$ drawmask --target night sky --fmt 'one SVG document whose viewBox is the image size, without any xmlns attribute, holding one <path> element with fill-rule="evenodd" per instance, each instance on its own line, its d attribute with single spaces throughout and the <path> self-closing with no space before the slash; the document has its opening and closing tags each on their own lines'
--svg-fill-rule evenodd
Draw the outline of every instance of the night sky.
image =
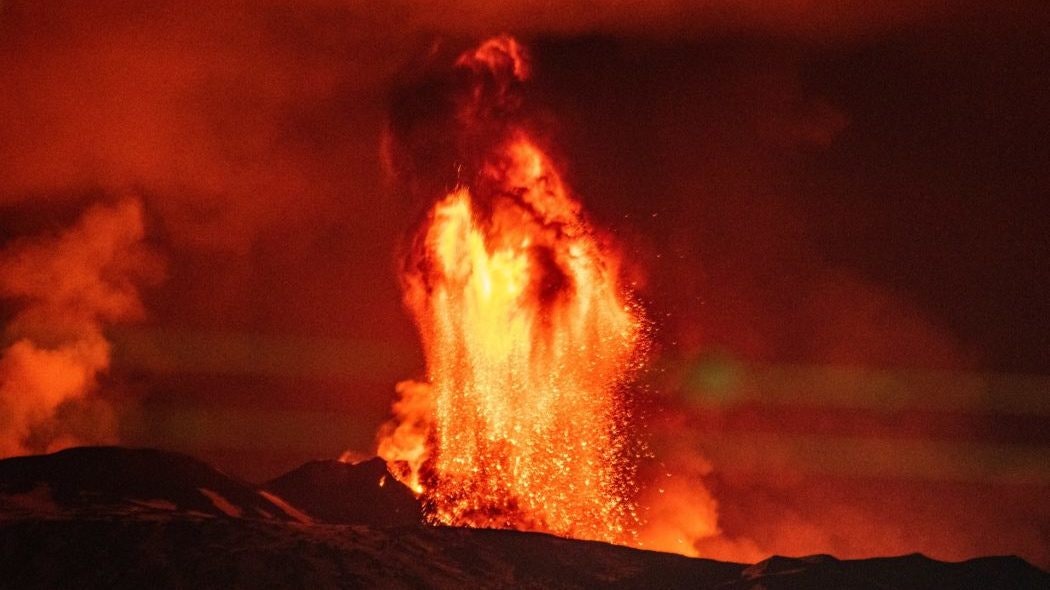
<svg viewBox="0 0 1050 590">
<path fill-rule="evenodd" d="M 532 51 L 535 75 L 527 97 L 572 186 L 596 223 L 616 236 L 655 334 L 650 369 L 635 386 L 653 470 L 673 465 L 717 499 L 725 537 L 763 552 L 831 552 L 842 557 L 922 551 L 949 560 L 991 553 L 1017 553 L 1046 568 L 1050 562 L 1050 218 L 1050 13 L 1043 2 L 849 2 L 674 2 L 523 2 L 519 4 L 394 1 L 382 5 L 321 0 L 210 3 L 206 10 L 173 2 L 0 2 L 0 311 L 6 348 L 26 337 L 45 349 L 103 334 L 112 347 L 96 384 L 42 415 L 24 412 L 12 360 L 0 366 L 0 427 L 30 421 L 27 450 L 42 451 L 69 440 L 159 447 L 189 452 L 247 480 L 265 480 L 310 458 L 373 454 L 376 428 L 387 416 L 397 380 L 423 377 L 422 353 L 397 285 L 398 251 L 422 208 L 384 157 L 384 133 L 397 91 L 440 57 L 502 31 L 517 35 Z M 29 287 L 19 280 L 51 264 L 79 277 L 60 289 Z M 142 230 L 107 240 L 117 226 L 83 221 L 91 210 L 121 220 L 141 217 Z M 87 250 L 99 253 L 69 266 L 54 262 Z"/>
</svg>

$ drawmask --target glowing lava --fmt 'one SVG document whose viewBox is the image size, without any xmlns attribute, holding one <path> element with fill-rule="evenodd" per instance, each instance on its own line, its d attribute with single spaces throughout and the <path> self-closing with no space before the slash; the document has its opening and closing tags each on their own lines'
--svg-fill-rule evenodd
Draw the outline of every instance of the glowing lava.
<svg viewBox="0 0 1050 590">
<path fill-rule="evenodd" d="M 625 543 L 633 536 L 637 524 L 632 502 L 631 461 L 620 389 L 639 361 L 644 335 L 640 314 L 619 282 L 619 259 L 590 226 L 550 160 L 522 126 L 502 121 L 494 137 L 488 137 L 473 177 L 436 202 L 416 234 L 403 277 L 405 300 L 420 330 L 426 358 L 427 383 L 402 382 L 392 421 L 380 432 L 379 453 L 408 485 L 424 496 L 432 523 L 544 531 L 573 537 Z M 498 37 L 461 56 L 454 65 L 460 73 L 477 78 L 479 87 L 459 108 L 457 120 L 469 127 L 491 112 L 485 100 L 504 100 L 512 85 L 526 79 L 529 69 L 523 48 L 510 37 Z"/>
</svg>

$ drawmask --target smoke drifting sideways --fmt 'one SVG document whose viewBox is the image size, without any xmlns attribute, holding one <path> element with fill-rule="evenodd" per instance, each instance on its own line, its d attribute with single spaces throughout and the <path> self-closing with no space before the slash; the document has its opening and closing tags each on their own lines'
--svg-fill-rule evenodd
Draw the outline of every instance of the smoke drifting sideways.
<svg viewBox="0 0 1050 590">
<path fill-rule="evenodd" d="M 97 204 L 86 210 L 77 222 L 60 233 L 16 240 L 0 252 L 0 296 L 10 299 L 20 308 L 5 328 L 4 341 L 9 342 L 0 358 L 0 456 L 52 451 L 75 445 L 117 441 L 115 412 L 100 390 L 102 380 L 111 363 L 111 349 L 105 335 L 106 326 L 138 320 L 145 315 L 139 292 L 140 286 L 155 283 L 163 276 L 160 260 L 144 243 L 145 231 L 142 205 L 136 198 L 128 197 L 113 204 Z"/>
</svg>

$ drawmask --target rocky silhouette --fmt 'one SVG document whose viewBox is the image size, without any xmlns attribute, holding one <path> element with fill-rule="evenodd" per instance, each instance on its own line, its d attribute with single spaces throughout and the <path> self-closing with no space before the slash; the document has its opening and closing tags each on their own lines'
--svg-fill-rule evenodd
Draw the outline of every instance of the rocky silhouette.
<svg viewBox="0 0 1050 590">
<path fill-rule="evenodd" d="M 0 588 L 604 588 L 783 589 L 832 588 L 863 589 L 1041 589 L 1050 587 L 1050 575 L 1016 557 L 985 557 L 958 563 L 941 562 L 919 555 L 841 561 L 831 556 L 773 557 L 755 564 L 727 563 L 534 533 L 428 526 L 419 523 L 419 505 L 408 490 L 393 480 L 381 461 L 373 460 L 354 465 L 332 461 L 311 462 L 258 488 L 230 477 L 189 456 L 155 450 L 93 447 L 0 461 Z"/>
</svg>

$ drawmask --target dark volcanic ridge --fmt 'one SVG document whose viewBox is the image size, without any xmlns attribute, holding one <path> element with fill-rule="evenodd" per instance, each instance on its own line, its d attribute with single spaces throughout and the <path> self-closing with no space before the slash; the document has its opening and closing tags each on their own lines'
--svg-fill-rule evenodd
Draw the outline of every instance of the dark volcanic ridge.
<svg viewBox="0 0 1050 590">
<path fill-rule="evenodd" d="M 416 525 L 422 523 L 422 506 L 410 489 L 394 478 L 388 470 L 385 461 L 377 457 L 355 464 L 331 460 L 311 461 L 292 471 L 262 485 L 263 489 L 276 495 L 296 506 L 305 508 L 311 516 L 322 522 L 345 524 L 364 524 L 383 527 Z"/>
<path fill-rule="evenodd" d="M 280 499 L 259 491 L 252 485 L 232 478 L 190 456 L 166 451 L 117 447 L 77 447 L 47 455 L 16 457 L 0 461 L 0 509 L 9 514 L 44 516 L 103 514 L 179 514 L 187 516 L 219 516 L 270 519 L 285 521 L 310 521 Z"/>
<path fill-rule="evenodd" d="M 0 460 L 0 513 L 30 516 L 86 516 L 94 514 L 164 514 L 185 516 L 251 518 L 307 523 L 358 524 L 377 526 L 419 525 L 422 521 L 420 504 L 408 488 L 393 478 L 379 458 L 356 464 L 333 461 L 312 461 L 259 487 L 233 478 L 188 455 L 159 450 L 101 446 L 71 448 L 51 454 Z"/>
<path fill-rule="evenodd" d="M 410 492 L 393 478 L 378 459 L 353 465 L 331 461 L 311 462 L 258 488 L 229 477 L 192 457 L 158 450 L 90 447 L 0 461 L 0 588 L 275 588 L 298 587 L 325 588 L 713 588 L 717 589 L 838 588 L 865 589 L 971 588 L 1050 589 L 1050 575 L 1015 557 L 987 557 L 956 563 L 939 562 L 921 555 L 844 561 L 825 555 L 797 558 L 773 557 L 754 565 L 720 562 L 532 533 L 420 526 L 419 505 Z"/>
</svg>

